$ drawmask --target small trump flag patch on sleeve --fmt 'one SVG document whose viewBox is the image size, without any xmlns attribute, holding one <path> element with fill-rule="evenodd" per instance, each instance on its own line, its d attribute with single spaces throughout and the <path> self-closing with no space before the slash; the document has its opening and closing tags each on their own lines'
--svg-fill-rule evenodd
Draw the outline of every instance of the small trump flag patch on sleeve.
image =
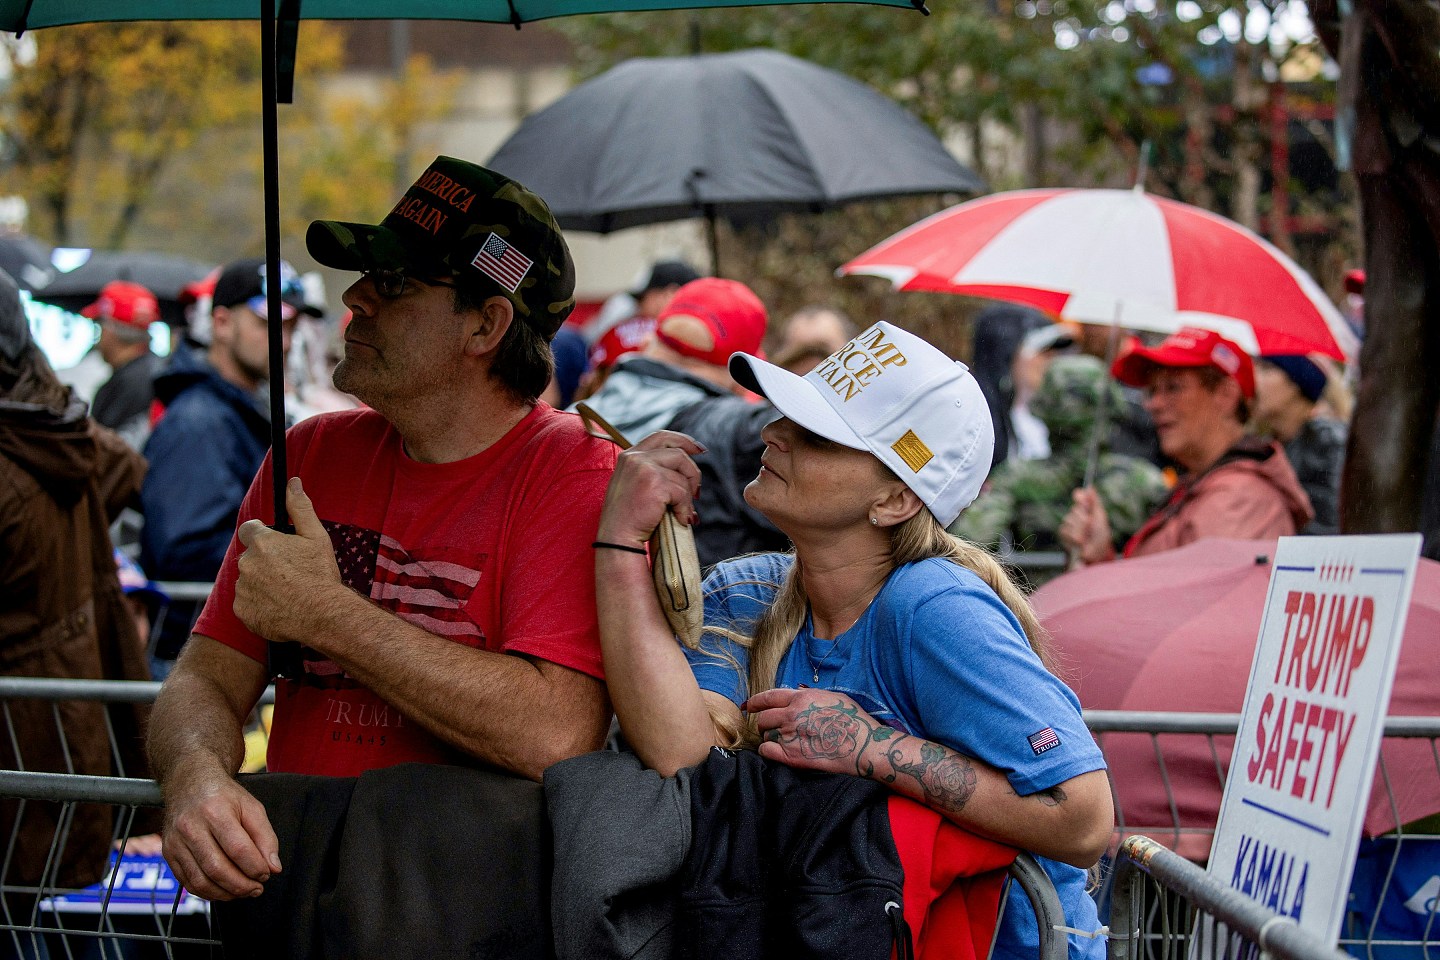
<svg viewBox="0 0 1440 960">
<path fill-rule="evenodd" d="M 1052 728 L 1048 727 L 1028 737 L 1028 741 L 1035 755 L 1039 755 L 1051 749 L 1060 745 L 1060 740 Z"/>
</svg>

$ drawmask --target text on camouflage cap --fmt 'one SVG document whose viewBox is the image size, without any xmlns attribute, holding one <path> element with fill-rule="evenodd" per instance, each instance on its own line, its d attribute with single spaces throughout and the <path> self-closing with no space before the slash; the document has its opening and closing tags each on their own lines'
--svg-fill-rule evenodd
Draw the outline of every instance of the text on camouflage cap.
<svg viewBox="0 0 1440 960">
<path fill-rule="evenodd" d="M 393 269 L 421 278 L 448 275 L 482 278 L 510 300 L 518 316 L 549 341 L 574 307 L 575 271 L 568 247 L 544 200 L 510 178 L 470 162 L 441 156 L 420 176 L 378 225 L 333 221 L 313 221 L 306 236 L 307 248 L 318 263 L 342 270 Z"/>
</svg>

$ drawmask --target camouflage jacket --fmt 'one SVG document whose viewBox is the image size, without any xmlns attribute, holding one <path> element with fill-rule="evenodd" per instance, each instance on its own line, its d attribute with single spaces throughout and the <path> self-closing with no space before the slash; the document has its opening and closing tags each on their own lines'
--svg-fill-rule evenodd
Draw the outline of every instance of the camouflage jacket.
<svg viewBox="0 0 1440 960">
<path fill-rule="evenodd" d="M 1052 455 L 1044 460 L 1007 460 L 994 470 L 979 498 L 950 527 L 951 532 L 972 541 L 994 547 L 1007 545 L 1017 550 L 1060 550 L 1057 529 L 1071 506 L 1071 493 L 1083 482 L 1087 448 L 1103 398 L 1106 429 L 1124 406 L 1124 396 L 1098 360 L 1085 356 L 1061 356 L 1052 361 L 1028 407 L 1047 426 Z M 1116 544 L 1119 549 L 1165 499 L 1169 491 L 1160 470 L 1146 460 L 1120 454 L 1101 453 L 1093 483 L 1106 510 Z"/>
<path fill-rule="evenodd" d="M 1082 484 L 1084 460 L 1052 457 L 1044 460 L 1024 461 L 1007 460 L 996 469 L 978 499 L 964 511 L 950 529 L 967 540 L 993 547 L 1009 546 L 1017 550 L 1061 550 L 1057 529 L 1071 506 L 1071 492 Z M 1161 472 L 1153 464 L 1135 457 L 1106 453 L 1099 456 L 1094 484 L 1107 513 L 1117 551 L 1163 501 L 1169 492 Z"/>
</svg>

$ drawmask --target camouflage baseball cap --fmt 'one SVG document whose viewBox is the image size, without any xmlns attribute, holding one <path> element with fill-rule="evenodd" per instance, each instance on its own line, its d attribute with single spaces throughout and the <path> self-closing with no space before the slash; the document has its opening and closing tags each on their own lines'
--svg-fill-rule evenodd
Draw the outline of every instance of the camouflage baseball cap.
<svg viewBox="0 0 1440 960">
<path fill-rule="evenodd" d="M 447 275 L 484 277 L 514 303 L 517 316 L 549 341 L 574 307 L 575 268 L 568 247 L 546 203 L 537 195 L 511 179 L 473 163 L 443 156 L 437 158 L 378 225 L 321 220 L 312 222 L 305 237 L 308 250 L 318 263 L 341 270 L 393 269 L 405 271 L 419 278 Z"/>
</svg>

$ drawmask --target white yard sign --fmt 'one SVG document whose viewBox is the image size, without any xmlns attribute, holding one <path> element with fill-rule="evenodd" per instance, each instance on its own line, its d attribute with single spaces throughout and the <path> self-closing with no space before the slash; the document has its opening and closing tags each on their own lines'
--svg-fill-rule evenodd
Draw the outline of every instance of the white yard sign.
<svg viewBox="0 0 1440 960">
<path fill-rule="evenodd" d="M 1380 745 L 1421 545 L 1419 534 L 1283 538 L 1279 540 L 1246 697 L 1208 867 L 1209 874 L 1332 944 L 1337 940 Z"/>
</svg>

